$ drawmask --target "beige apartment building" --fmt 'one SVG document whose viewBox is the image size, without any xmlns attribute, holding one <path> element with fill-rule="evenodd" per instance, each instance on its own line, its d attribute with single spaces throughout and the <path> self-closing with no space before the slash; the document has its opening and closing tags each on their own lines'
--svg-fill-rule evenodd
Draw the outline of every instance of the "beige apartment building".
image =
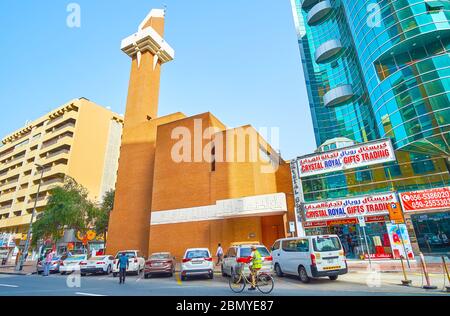
<svg viewBox="0 0 450 316">
<path fill-rule="evenodd" d="M 66 175 L 71 177 L 88 189 L 91 198 L 99 202 L 106 191 L 115 187 L 123 121 L 121 116 L 84 98 L 80 98 L 71 101 L 61 106 L 2 139 L 0 147 L 0 233 L 11 233 L 15 235 L 17 245 L 23 233 L 27 231 L 31 217 L 41 174 L 36 164 L 43 166 L 44 170 L 40 193 L 37 200 L 37 210 L 42 211 L 48 200 L 50 190 L 55 186 L 62 184 Z"/>
</svg>

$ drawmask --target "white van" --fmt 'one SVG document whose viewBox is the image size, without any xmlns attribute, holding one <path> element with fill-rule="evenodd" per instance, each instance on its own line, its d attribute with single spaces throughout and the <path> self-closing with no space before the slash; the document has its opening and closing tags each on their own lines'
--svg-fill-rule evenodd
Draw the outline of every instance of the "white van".
<svg viewBox="0 0 450 316">
<path fill-rule="evenodd" d="M 321 236 L 313 236 L 294 238 L 289 238 L 277 240 L 272 247 L 272 253 L 274 266 L 277 276 L 281 277 L 286 274 L 299 276 L 300 280 L 305 283 L 309 282 L 310 278 L 327 277 L 331 280 L 337 280 L 338 276 L 348 273 L 348 269 L 346 259 L 342 245 L 337 235 L 323 235 Z"/>
</svg>

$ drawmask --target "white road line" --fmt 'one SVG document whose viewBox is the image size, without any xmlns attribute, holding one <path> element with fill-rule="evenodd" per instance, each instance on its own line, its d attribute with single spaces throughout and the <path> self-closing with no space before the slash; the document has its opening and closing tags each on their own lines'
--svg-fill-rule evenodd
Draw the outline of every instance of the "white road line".
<svg viewBox="0 0 450 316">
<path fill-rule="evenodd" d="M 88 296 L 101 297 L 106 295 L 104 295 L 90 293 L 76 292 L 75 294 L 77 295 Z"/>
<path fill-rule="evenodd" d="M 13 288 L 17 288 L 20 286 L 14 285 L 4 284 L 0 284 L 0 287 L 6 287 Z"/>
</svg>

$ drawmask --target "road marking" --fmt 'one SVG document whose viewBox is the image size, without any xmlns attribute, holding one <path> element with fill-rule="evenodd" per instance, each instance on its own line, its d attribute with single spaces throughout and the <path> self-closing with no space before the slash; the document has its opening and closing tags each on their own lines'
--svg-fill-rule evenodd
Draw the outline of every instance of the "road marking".
<svg viewBox="0 0 450 316">
<path fill-rule="evenodd" d="M 106 295 L 97 294 L 89 293 L 77 292 L 74 294 L 79 295 L 86 296 L 101 297 L 105 296 Z"/>
<path fill-rule="evenodd" d="M 178 285 L 182 285 L 182 282 L 178 273 L 176 271 L 175 275 L 177 282 Z"/>
<path fill-rule="evenodd" d="M 20 286 L 14 285 L 4 284 L 0 284 L 0 287 L 6 287 L 13 288 L 17 288 Z"/>
</svg>

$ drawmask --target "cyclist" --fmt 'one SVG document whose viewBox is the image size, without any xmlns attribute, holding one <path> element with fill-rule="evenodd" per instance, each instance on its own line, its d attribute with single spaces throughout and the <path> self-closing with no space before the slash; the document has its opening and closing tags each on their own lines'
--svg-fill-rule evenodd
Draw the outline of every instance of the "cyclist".
<svg viewBox="0 0 450 316">
<path fill-rule="evenodd" d="M 258 272 L 262 267 L 262 259 L 261 255 L 257 249 L 257 248 L 254 244 L 251 248 L 250 264 L 249 266 L 251 273 L 251 282 L 252 282 L 251 286 L 249 290 L 253 291 L 256 290 L 255 283 L 256 285 L 256 277 Z"/>
</svg>

